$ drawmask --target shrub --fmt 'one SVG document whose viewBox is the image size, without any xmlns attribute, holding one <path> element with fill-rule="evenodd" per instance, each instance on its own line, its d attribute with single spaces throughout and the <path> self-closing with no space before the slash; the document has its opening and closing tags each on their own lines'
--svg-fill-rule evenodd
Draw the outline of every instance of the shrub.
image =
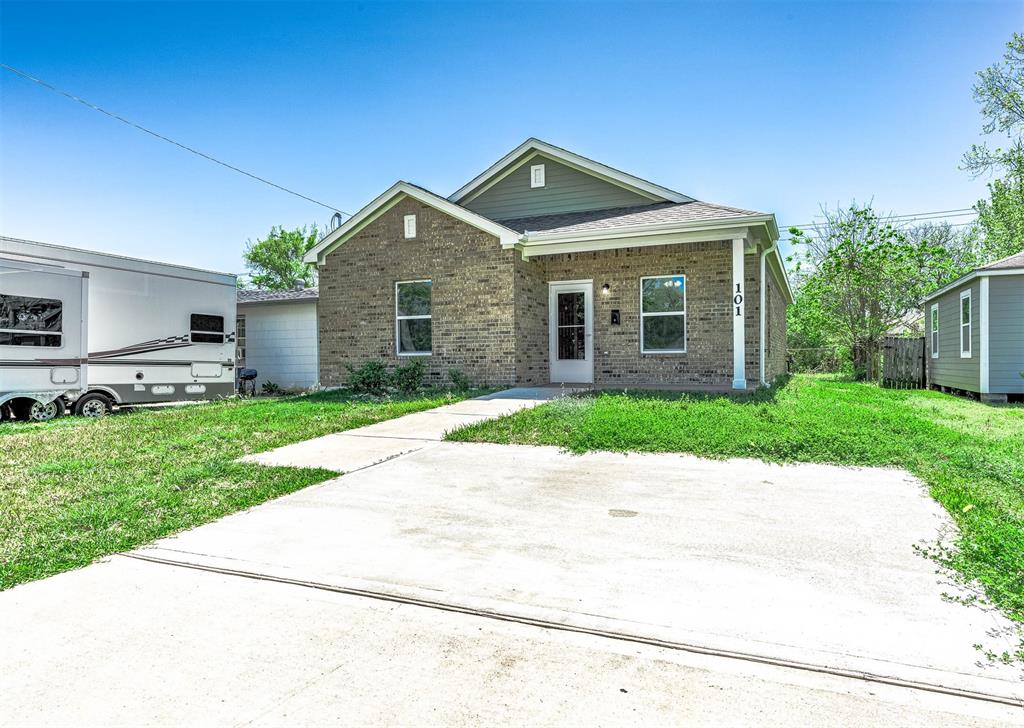
<svg viewBox="0 0 1024 728">
<path fill-rule="evenodd" d="M 391 376 L 391 383 L 401 392 L 405 394 L 411 394 L 417 392 L 421 387 L 425 372 L 425 366 L 421 360 L 412 360 L 408 364 L 396 368 Z"/>
<path fill-rule="evenodd" d="M 471 384 L 466 374 L 461 370 L 457 368 L 450 368 L 448 371 L 448 377 L 454 390 L 458 392 L 464 392 L 470 389 Z"/>
<path fill-rule="evenodd" d="M 281 389 L 280 386 L 269 380 L 262 383 L 261 388 L 262 394 L 266 396 L 273 396 L 281 393 Z"/>
<path fill-rule="evenodd" d="M 386 394 L 389 383 L 389 377 L 384 361 L 371 361 L 357 368 L 348 364 L 348 385 L 354 392 L 378 395 Z"/>
</svg>

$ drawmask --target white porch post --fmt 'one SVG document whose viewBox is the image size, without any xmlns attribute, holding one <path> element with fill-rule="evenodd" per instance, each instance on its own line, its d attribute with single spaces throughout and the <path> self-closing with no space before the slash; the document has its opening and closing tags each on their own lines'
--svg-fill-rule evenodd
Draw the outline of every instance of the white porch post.
<svg viewBox="0 0 1024 728">
<path fill-rule="evenodd" d="M 732 258 L 733 284 L 731 292 L 731 305 L 733 325 L 734 372 L 732 385 L 732 389 L 746 389 L 745 368 L 745 331 L 744 278 L 744 259 L 745 239 L 741 238 L 732 239 Z"/>
</svg>

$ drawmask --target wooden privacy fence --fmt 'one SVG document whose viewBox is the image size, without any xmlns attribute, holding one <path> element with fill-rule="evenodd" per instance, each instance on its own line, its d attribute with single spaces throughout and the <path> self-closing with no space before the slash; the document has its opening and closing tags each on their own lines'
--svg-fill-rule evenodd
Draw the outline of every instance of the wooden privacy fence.
<svg viewBox="0 0 1024 728">
<path fill-rule="evenodd" d="M 924 387 L 926 383 L 925 337 L 914 338 L 898 337 L 886 337 L 883 346 L 883 360 L 882 385 L 886 387 L 911 389 Z"/>
</svg>

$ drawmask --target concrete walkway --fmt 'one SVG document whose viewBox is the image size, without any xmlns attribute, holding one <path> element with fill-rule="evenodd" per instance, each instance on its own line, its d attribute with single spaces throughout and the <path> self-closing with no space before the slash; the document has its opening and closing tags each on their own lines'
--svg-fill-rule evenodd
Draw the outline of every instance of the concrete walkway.
<svg viewBox="0 0 1024 728">
<path fill-rule="evenodd" d="M 920 483 L 902 471 L 708 460 L 671 454 L 563 453 L 554 448 L 442 442 L 445 430 L 545 402 L 557 389 L 507 391 L 265 453 L 256 462 L 335 468 L 345 475 L 89 567 L 0 593 L 0 713 L 10 725 L 540 725 L 979 726 L 1024 725 L 1019 671 L 979 664 L 975 641 L 999 647 L 1007 624 L 998 614 L 945 602 L 941 593 L 954 591 L 912 547 L 933 540 L 951 521 Z"/>
<path fill-rule="evenodd" d="M 341 473 L 350 473 L 399 456 L 418 451 L 442 440 L 447 432 L 470 424 L 503 416 L 524 409 L 531 408 L 564 395 L 575 390 L 551 387 L 521 388 L 507 390 L 370 425 L 301 442 L 244 457 L 243 461 L 275 466 L 323 468 Z"/>
</svg>

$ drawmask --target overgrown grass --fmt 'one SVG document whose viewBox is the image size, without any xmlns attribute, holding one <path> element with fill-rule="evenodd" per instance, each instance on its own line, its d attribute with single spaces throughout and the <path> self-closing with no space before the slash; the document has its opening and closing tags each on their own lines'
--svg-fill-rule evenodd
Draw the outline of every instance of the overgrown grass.
<svg viewBox="0 0 1024 728">
<path fill-rule="evenodd" d="M 872 466 L 893 466 L 907 469 L 929 485 L 932 496 L 949 511 L 961 531 L 955 542 L 929 550 L 931 555 L 960 574 L 965 584 L 980 583 L 989 600 L 1017 622 L 1024 622 L 1024 406 L 995 407 L 927 390 L 896 391 L 830 377 L 796 376 L 779 389 L 740 397 L 646 392 L 594 394 L 558 400 L 538 408 L 464 428 L 448 436 L 451 440 L 553 445 L 578 453 L 590 450 L 684 452 L 711 457 L 749 457 L 772 461 L 800 461 Z"/>
<path fill-rule="evenodd" d="M 0 423 L 0 589 L 90 563 L 101 556 L 130 548 L 333 477 L 330 470 L 275 468 L 233 462 L 243 455 L 432 408 L 467 396 L 441 393 L 373 402 L 333 392 L 269 400 L 232 400 L 160 410 L 137 410 L 102 419 L 66 418 L 48 423 Z"/>
</svg>

